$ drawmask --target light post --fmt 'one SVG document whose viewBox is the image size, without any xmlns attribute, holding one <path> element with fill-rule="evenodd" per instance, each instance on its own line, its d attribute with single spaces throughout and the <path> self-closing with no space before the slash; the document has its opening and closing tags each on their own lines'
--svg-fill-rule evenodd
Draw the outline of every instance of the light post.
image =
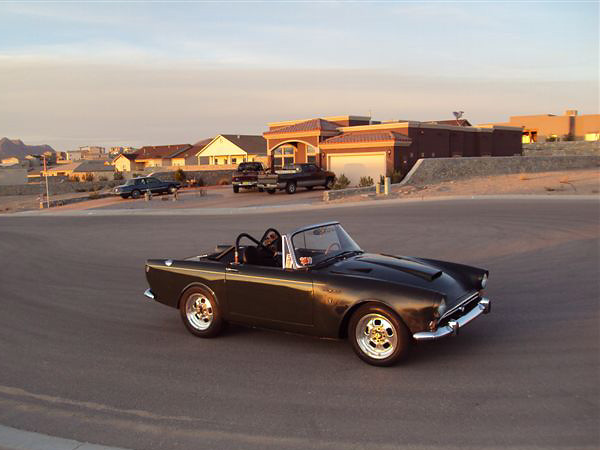
<svg viewBox="0 0 600 450">
<path fill-rule="evenodd" d="M 46 207 L 48 208 L 50 207 L 49 192 L 48 179 L 47 168 L 46 159 L 46 155 L 42 155 L 44 164 L 45 183 L 46 189 Z"/>
</svg>

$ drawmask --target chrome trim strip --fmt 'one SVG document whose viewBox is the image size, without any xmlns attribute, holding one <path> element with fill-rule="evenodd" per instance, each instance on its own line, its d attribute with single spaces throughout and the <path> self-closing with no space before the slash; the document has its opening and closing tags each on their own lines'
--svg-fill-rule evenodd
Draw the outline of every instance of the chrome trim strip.
<svg viewBox="0 0 600 450">
<path fill-rule="evenodd" d="M 451 335 L 457 335 L 462 327 L 466 325 L 476 318 L 483 314 L 488 314 L 491 310 L 491 301 L 487 298 L 483 298 L 478 302 L 477 306 L 467 313 L 456 320 L 449 322 L 446 326 L 439 328 L 435 331 L 414 333 L 412 337 L 416 340 L 432 340 L 442 338 Z"/>
<path fill-rule="evenodd" d="M 155 300 L 155 296 L 153 292 L 149 289 L 146 289 L 144 293 L 144 297 L 145 296 L 150 299 Z"/>
<path fill-rule="evenodd" d="M 452 314 L 459 309 L 464 305 L 469 302 L 471 301 L 479 295 L 479 291 L 477 291 L 467 297 L 452 308 L 444 313 L 437 322 L 440 322 L 446 317 Z"/>
</svg>

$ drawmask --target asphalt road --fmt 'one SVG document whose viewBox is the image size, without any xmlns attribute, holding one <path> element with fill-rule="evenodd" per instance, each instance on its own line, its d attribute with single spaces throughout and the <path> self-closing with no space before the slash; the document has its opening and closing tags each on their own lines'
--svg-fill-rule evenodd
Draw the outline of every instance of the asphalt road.
<svg viewBox="0 0 600 450">
<path fill-rule="evenodd" d="M 139 449 L 264 449 L 486 447 L 597 447 L 599 443 L 599 202 L 555 199 L 549 200 L 469 200 L 364 206 L 340 209 L 223 217 L 202 216 L 28 217 L 0 217 L 0 424 L 85 442 Z M 457 338 L 415 345 L 407 362 L 392 368 L 372 368 L 356 358 L 347 342 L 318 339 L 231 326 L 223 337 L 210 340 L 197 339 L 185 331 L 176 310 L 146 300 L 141 294 L 146 287 L 142 264 L 147 257 L 190 256 L 231 240 L 242 230 L 258 234 L 269 225 L 284 230 L 329 219 L 339 219 L 365 250 L 439 258 L 487 267 L 491 272 L 488 295 L 493 301 L 492 313 L 470 324 Z"/>
</svg>

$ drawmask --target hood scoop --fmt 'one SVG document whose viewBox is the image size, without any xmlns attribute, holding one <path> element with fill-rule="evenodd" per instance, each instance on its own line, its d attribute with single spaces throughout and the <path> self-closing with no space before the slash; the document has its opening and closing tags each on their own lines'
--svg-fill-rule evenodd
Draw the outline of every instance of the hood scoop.
<svg viewBox="0 0 600 450">
<path fill-rule="evenodd" d="M 387 255 L 383 255 L 390 259 L 393 258 L 398 261 L 388 261 L 381 259 L 359 258 L 361 261 L 376 265 L 390 269 L 399 271 L 430 281 L 434 280 L 442 275 L 442 271 L 436 268 L 412 261 Z"/>
</svg>

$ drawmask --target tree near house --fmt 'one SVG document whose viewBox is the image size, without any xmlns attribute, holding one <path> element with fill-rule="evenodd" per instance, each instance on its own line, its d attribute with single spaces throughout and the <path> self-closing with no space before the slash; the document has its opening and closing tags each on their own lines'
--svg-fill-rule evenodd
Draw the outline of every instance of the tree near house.
<svg viewBox="0 0 600 450">
<path fill-rule="evenodd" d="M 175 180 L 181 183 L 183 183 L 185 182 L 187 178 L 187 174 L 180 168 L 174 173 Z"/>
</svg>

